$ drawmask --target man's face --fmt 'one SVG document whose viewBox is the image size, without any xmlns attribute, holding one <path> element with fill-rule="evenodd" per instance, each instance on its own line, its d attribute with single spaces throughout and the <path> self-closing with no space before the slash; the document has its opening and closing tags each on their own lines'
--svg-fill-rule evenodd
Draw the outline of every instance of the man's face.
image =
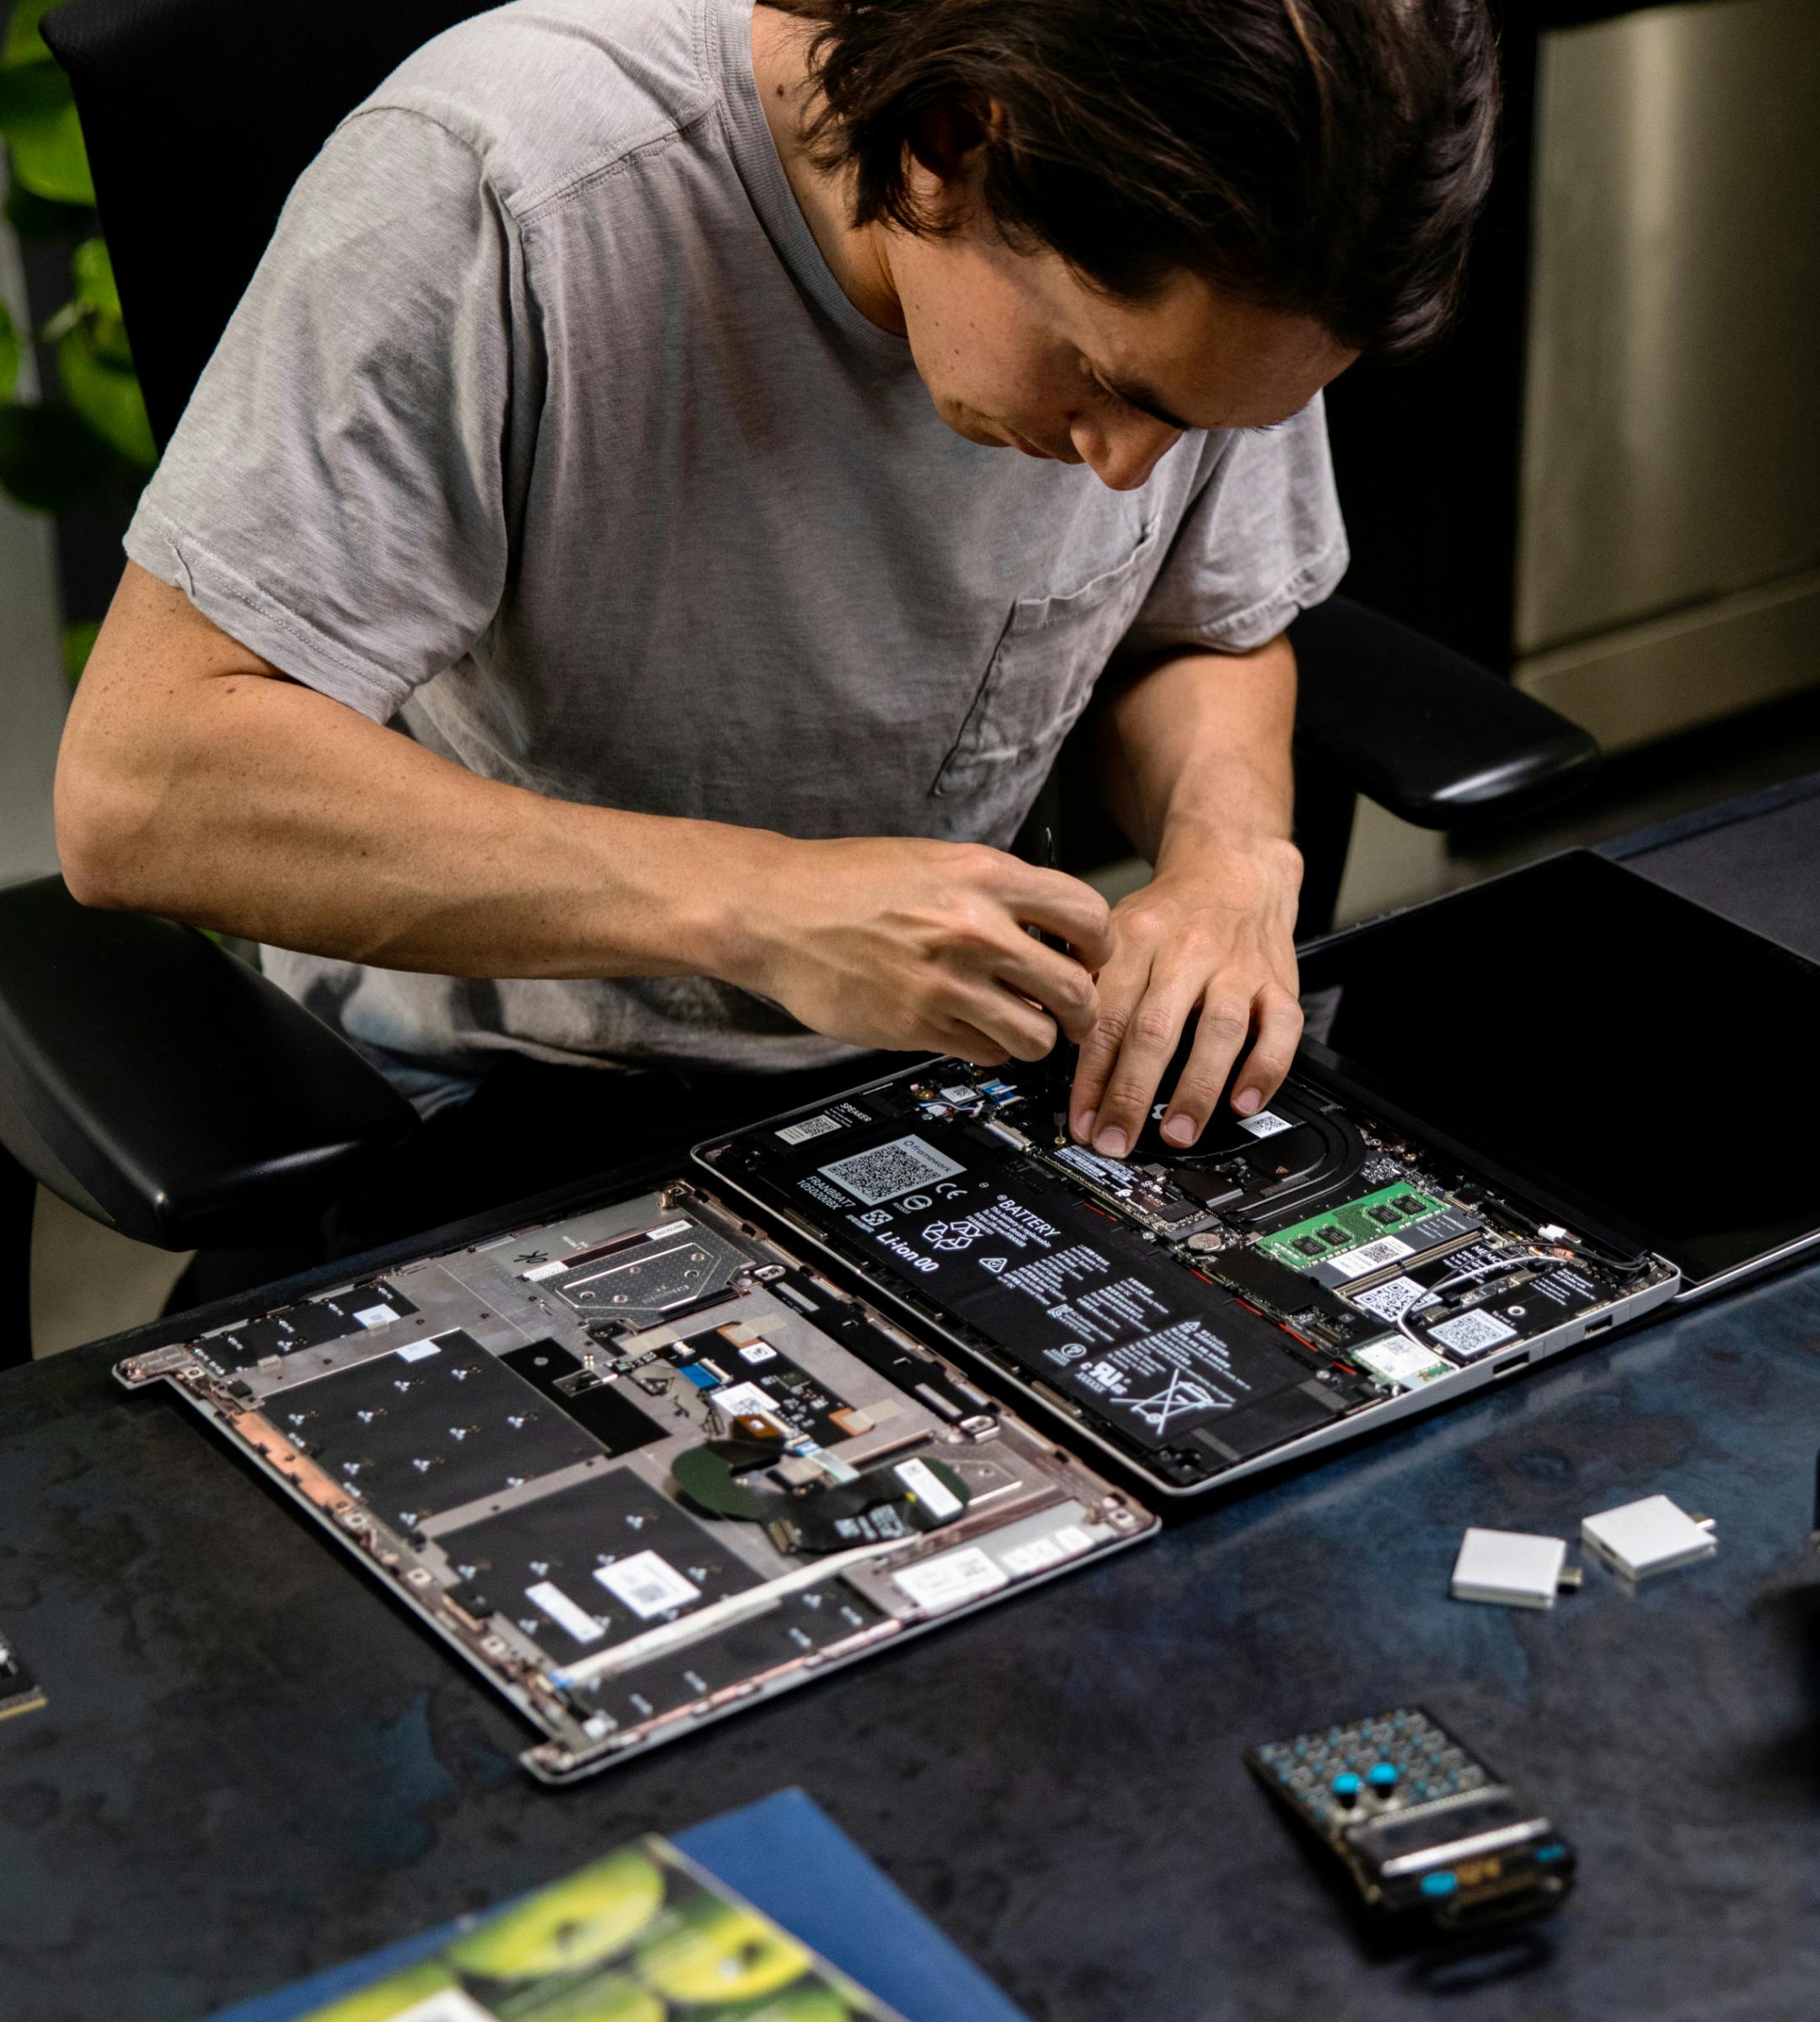
<svg viewBox="0 0 1820 2022">
<path fill-rule="evenodd" d="M 1255 428 L 1278 423 L 1300 409 L 1355 356 L 1310 318 L 1257 308 L 1183 271 L 1142 303 L 1116 301 L 1092 290 L 1052 252 L 1016 254 L 984 222 L 941 238 L 891 234 L 887 256 L 893 287 L 916 364 L 942 420 L 968 441 L 1091 467 L 1103 484 L 1119 491 L 1140 487 L 1186 429 Z"/>
</svg>

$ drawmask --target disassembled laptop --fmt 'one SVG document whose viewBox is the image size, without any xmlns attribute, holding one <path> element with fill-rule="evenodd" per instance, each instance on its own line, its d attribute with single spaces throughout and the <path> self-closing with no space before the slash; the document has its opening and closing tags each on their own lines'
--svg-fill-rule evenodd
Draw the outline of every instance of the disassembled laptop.
<svg viewBox="0 0 1820 2022">
<path fill-rule="evenodd" d="M 579 1215 L 422 1260 L 120 1365 L 128 1387 L 165 1379 L 506 1695 L 543 1733 L 522 1759 L 546 1781 L 568 1780 L 1151 1534 L 1158 1522 L 1141 1497 L 1191 1495 L 1458 1394 L 1670 1299 L 1678 1274 L 1659 1256 L 1619 1254 L 1299 1073 L 1258 1116 L 1222 1115 L 1187 1155 L 1147 1132 L 1129 1161 L 1109 1162 L 1061 1139 L 1041 1067 L 995 1074 L 951 1061 L 890 1077 L 820 1108 L 697 1148 L 694 1173 Z M 975 1385 L 970 1370 L 1063 1427 L 1063 1447 Z"/>
</svg>

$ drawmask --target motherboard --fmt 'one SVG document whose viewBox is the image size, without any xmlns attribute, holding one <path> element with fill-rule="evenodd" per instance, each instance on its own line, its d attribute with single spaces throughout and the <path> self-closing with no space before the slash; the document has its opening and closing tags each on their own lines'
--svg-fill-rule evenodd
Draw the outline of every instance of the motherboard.
<svg viewBox="0 0 1820 2022">
<path fill-rule="evenodd" d="M 524 1763 L 546 1781 L 570 1779 L 793 1686 L 886 1644 L 1144 1538 L 1156 1522 L 1138 1503 L 1038 1435 L 885 1313 L 843 1292 L 757 1223 L 687 1179 L 589 1212 L 415 1262 L 127 1359 L 115 1372 L 129 1388 L 165 1381 L 543 1731 Z"/>
<path fill-rule="evenodd" d="M 816 1111 L 760 1126 L 697 1153 L 711 1170 L 891 1293 L 950 1344 L 976 1356 L 1168 1491 L 1187 1492 L 1341 1435 L 1362 1412 L 1403 1412 L 1614 1324 L 1672 1297 L 1678 1274 L 1659 1257 L 1622 1254 L 1484 1182 L 1425 1144 L 1298 1073 L 1255 1115 L 1222 1109 L 1191 1150 L 1175 1151 L 1158 1135 L 1160 1104 L 1128 1159 L 1109 1159 L 1068 1140 L 1042 1067 L 991 1072 L 951 1061 L 870 1086 Z"/>
</svg>

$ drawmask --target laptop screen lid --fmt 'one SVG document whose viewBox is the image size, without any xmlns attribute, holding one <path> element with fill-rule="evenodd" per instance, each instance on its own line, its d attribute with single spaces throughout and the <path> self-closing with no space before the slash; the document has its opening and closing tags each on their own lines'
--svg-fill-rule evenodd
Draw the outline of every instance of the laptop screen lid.
<svg viewBox="0 0 1820 2022">
<path fill-rule="evenodd" d="M 1379 1089 L 1427 1124 L 1568 1203 L 1586 1206 L 1677 1265 L 1695 1294 L 1820 1244 L 1820 966 L 1591 851 L 1574 851 L 1334 937 L 1304 953 L 1300 981 L 1312 1038 L 1363 1085 Z"/>
</svg>

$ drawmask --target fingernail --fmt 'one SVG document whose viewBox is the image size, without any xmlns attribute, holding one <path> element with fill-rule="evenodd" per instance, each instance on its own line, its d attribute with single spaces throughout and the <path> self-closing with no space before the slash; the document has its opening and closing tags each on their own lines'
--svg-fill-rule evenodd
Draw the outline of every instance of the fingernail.
<svg viewBox="0 0 1820 2022">
<path fill-rule="evenodd" d="M 1079 1142 L 1085 1142 L 1090 1141 L 1097 1113 L 1092 1108 L 1081 1112 L 1073 1124 L 1073 1134 Z"/>
<path fill-rule="evenodd" d="M 1261 1106 L 1262 1098 L 1257 1090 L 1248 1088 L 1237 1092 L 1233 1099 L 1233 1106 L 1237 1112 L 1243 1115 L 1250 1115 Z"/>
<path fill-rule="evenodd" d="M 1191 1119 L 1183 1115 L 1175 1115 L 1167 1118 L 1161 1126 L 1161 1136 L 1170 1143 L 1179 1146 L 1185 1146 L 1191 1142 L 1194 1136 L 1194 1126 Z"/>
<path fill-rule="evenodd" d="M 1095 1149 L 1105 1157 L 1122 1159 L 1127 1149 L 1126 1134 L 1116 1126 L 1110 1126 L 1094 1139 Z"/>
</svg>

